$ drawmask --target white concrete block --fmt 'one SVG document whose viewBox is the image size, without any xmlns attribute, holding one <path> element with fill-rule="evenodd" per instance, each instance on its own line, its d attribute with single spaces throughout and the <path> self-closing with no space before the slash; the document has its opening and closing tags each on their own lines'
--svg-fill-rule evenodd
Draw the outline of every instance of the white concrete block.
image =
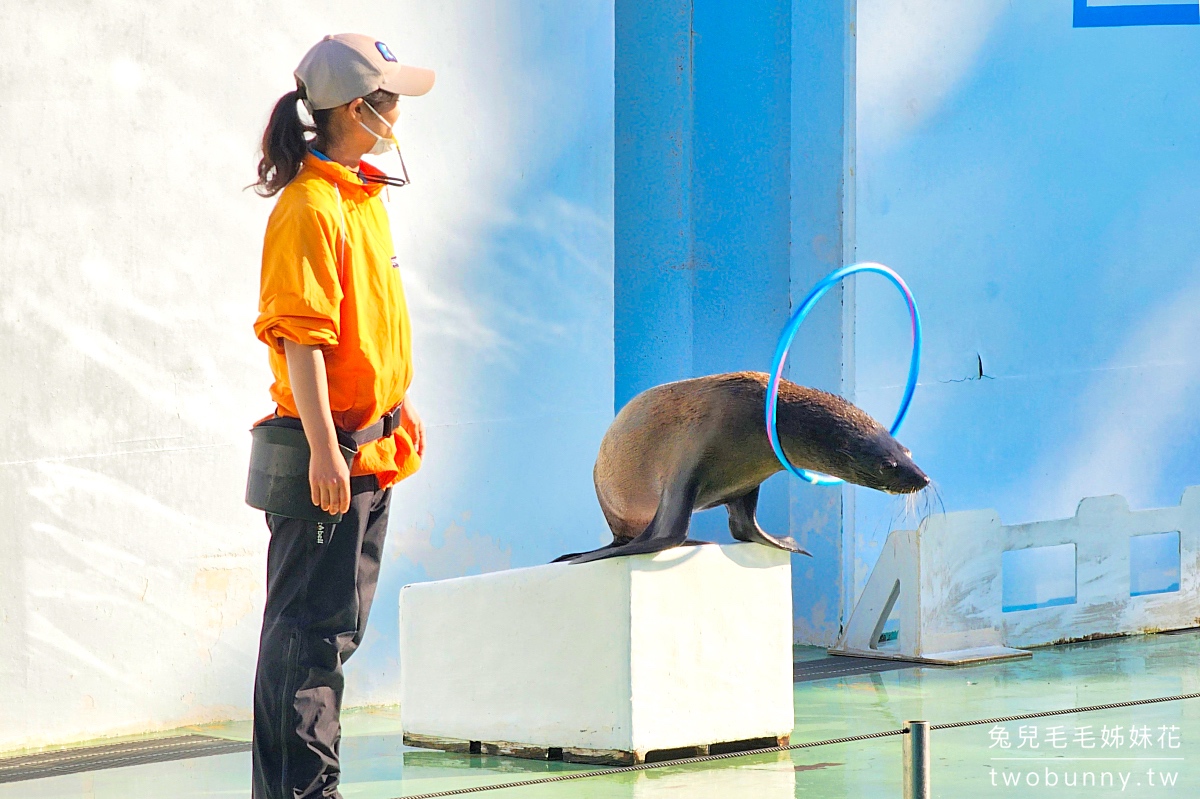
<svg viewBox="0 0 1200 799">
<path fill-rule="evenodd" d="M 790 556 L 785 552 L 754 544 L 686 546 L 653 555 L 617 558 L 580 565 L 556 564 L 405 586 L 400 597 L 401 711 L 404 734 L 411 739 L 446 739 L 625 754 L 636 762 L 652 751 L 789 735 L 793 726 Z"/>
</svg>

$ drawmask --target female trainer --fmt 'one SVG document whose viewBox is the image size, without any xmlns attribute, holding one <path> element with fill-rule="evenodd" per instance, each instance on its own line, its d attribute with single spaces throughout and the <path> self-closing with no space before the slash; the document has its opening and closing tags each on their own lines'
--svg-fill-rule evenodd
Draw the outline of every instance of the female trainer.
<svg viewBox="0 0 1200 799">
<path fill-rule="evenodd" d="M 327 36 L 310 49 L 294 72 L 298 87 L 277 101 L 264 133 L 256 189 L 263 196 L 279 195 L 267 225 L 262 256 L 260 312 L 253 329 L 267 346 L 274 379 L 271 391 L 277 421 L 299 420 L 310 448 L 309 482 L 312 502 L 328 513 L 345 515 L 334 525 L 267 514 L 269 544 L 266 601 L 254 689 L 253 798 L 339 797 L 339 715 L 343 690 L 342 665 L 360 644 L 377 583 L 392 485 L 417 471 L 424 448 L 424 425 L 405 395 L 412 377 L 409 319 L 385 208 L 378 195 L 385 185 L 404 186 L 407 175 L 392 177 L 360 160 L 365 153 L 382 154 L 397 146 L 392 131 L 399 114 L 398 95 L 421 96 L 432 88 L 434 72 L 400 64 L 385 44 L 362 34 Z M 339 451 L 338 436 L 352 438 L 359 449 L 350 469 Z M 303 123 L 297 105 L 303 103 L 315 125 Z"/>
</svg>

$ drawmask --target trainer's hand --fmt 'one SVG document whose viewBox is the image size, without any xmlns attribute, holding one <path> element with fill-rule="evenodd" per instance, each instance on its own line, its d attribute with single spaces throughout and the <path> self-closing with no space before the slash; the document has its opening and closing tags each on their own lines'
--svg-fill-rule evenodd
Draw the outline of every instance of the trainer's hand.
<svg viewBox="0 0 1200 799">
<path fill-rule="evenodd" d="M 310 457 L 309 478 L 313 504 L 330 514 L 345 514 L 349 509 L 351 493 L 350 486 L 350 472 L 345 460 L 335 445 L 333 449 L 324 446 L 314 449 Z"/>
<path fill-rule="evenodd" d="M 285 355 L 292 391 L 310 449 L 309 476 L 312 503 L 329 514 L 344 513 L 350 508 L 350 483 L 349 470 L 338 445 L 335 425 L 331 415 L 328 393 L 328 382 L 324 354 L 318 345 L 304 345 L 284 339 Z"/>
<path fill-rule="evenodd" d="M 425 426 L 415 408 L 410 400 L 405 400 L 401 408 L 401 421 L 407 430 L 413 431 L 413 442 L 419 456 L 423 457 L 425 448 Z"/>
</svg>

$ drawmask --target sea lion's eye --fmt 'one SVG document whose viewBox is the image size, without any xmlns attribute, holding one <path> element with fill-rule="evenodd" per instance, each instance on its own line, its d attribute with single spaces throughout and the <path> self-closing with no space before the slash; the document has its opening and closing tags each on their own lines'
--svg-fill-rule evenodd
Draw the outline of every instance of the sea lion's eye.
<svg viewBox="0 0 1200 799">
<path fill-rule="evenodd" d="M 884 460 L 884 464 L 885 468 L 893 469 L 897 467 L 897 463 L 894 459 L 888 458 Z"/>
</svg>

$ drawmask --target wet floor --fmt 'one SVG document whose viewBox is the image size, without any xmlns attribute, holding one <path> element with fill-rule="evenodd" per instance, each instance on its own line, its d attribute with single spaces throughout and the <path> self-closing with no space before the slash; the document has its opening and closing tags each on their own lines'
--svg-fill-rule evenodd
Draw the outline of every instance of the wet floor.
<svg viewBox="0 0 1200 799">
<path fill-rule="evenodd" d="M 906 719 L 924 719 L 936 724 L 1200 692 L 1200 633 L 1118 639 L 1036 650 L 1033 659 L 958 669 L 916 668 L 799 683 L 795 686 L 796 725 L 791 741 L 797 743 L 901 728 Z M 932 732 L 931 741 L 934 797 L 1196 797 L 1200 789 L 1200 699 Z M 785 798 L 901 797 L 901 738 L 891 737 L 773 754 L 474 794 L 483 797 L 610 797 Z M 388 708 L 346 712 L 343 745 L 344 799 L 385 799 L 525 779 L 587 768 L 577 766 L 411 749 L 402 745 L 398 713 Z M 249 753 L 235 753 L 0 784 L 0 799 L 146 799 L 208 797 L 248 798 Z M 237 740 L 248 737 L 248 725 L 241 722 L 186 730 Z M 800 658 L 820 657 L 820 650 L 801 650 Z"/>
</svg>

